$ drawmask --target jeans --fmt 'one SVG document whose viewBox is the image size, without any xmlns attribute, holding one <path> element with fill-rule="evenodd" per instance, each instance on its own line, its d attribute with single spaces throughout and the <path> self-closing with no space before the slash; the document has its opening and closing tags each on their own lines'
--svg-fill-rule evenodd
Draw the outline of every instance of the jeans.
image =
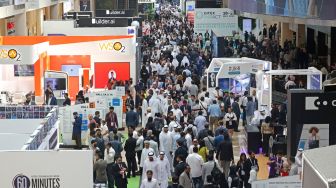
<svg viewBox="0 0 336 188">
<path fill-rule="evenodd" d="M 202 188 L 203 186 L 203 184 L 202 177 L 193 177 L 192 180 L 194 188 Z"/>
</svg>

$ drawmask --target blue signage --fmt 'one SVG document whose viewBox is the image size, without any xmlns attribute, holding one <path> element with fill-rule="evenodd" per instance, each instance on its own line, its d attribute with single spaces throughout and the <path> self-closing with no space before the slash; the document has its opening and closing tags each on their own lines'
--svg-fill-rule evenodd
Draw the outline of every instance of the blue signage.
<svg viewBox="0 0 336 188">
<path fill-rule="evenodd" d="M 116 98 L 114 99 L 112 99 L 112 105 L 115 106 L 121 106 L 121 104 L 120 99 Z"/>
</svg>

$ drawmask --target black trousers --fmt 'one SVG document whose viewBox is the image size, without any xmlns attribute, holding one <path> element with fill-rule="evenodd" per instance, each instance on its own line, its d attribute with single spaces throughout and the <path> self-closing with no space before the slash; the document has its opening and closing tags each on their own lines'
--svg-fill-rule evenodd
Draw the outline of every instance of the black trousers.
<svg viewBox="0 0 336 188">
<path fill-rule="evenodd" d="M 108 188 L 114 188 L 114 183 L 113 168 L 113 163 L 111 163 L 107 165 L 107 172 L 108 184 Z"/>
<path fill-rule="evenodd" d="M 132 171 L 132 175 L 135 176 L 135 174 L 137 167 L 135 155 L 134 156 L 130 156 L 126 157 L 128 169 L 127 168 L 128 174 L 126 175 L 130 176 L 131 175 L 131 171 Z"/>
<path fill-rule="evenodd" d="M 138 161 L 138 165 L 140 165 L 141 158 L 142 152 L 142 150 L 136 152 Z"/>
<path fill-rule="evenodd" d="M 81 139 L 81 135 L 77 135 L 73 137 L 73 141 L 74 139 L 76 143 L 76 148 L 74 149 L 81 149 L 82 148 Z"/>
<path fill-rule="evenodd" d="M 269 153 L 269 144 L 270 136 L 272 136 L 272 134 L 263 134 L 263 138 L 262 145 L 263 151 L 268 157 Z"/>
</svg>

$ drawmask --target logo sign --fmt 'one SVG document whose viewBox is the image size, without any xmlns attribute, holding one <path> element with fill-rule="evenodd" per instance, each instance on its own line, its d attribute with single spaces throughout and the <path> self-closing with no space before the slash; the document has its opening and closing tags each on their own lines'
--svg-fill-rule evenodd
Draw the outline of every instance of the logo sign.
<svg viewBox="0 0 336 188">
<path fill-rule="evenodd" d="M 126 18 L 94 18 L 96 19 L 88 18 L 79 18 L 81 19 L 77 20 L 78 27 L 127 27 L 128 25 L 128 19 Z"/>
<path fill-rule="evenodd" d="M 13 187 L 14 188 L 30 188 L 31 183 L 29 178 L 26 176 L 22 174 L 19 174 L 15 176 L 12 183 Z"/>
<path fill-rule="evenodd" d="M 96 17 L 134 17 L 136 13 L 135 10 L 109 10 L 99 9 L 97 10 L 96 11 Z"/>
<path fill-rule="evenodd" d="M 4 49 L 3 49 L 1 50 L 0 51 L 0 59 L 6 59 L 18 61 L 21 61 L 21 55 L 20 52 L 19 54 L 17 50 L 13 49 L 8 50 Z"/>
<path fill-rule="evenodd" d="M 228 74 L 231 75 L 239 75 L 240 73 L 240 66 L 229 66 L 229 70 Z"/>
<path fill-rule="evenodd" d="M 109 41 L 104 43 L 99 43 L 99 49 L 102 51 L 117 51 L 123 53 L 127 52 L 126 51 L 126 47 L 121 44 L 123 43 L 116 41 L 118 42 Z"/>
<path fill-rule="evenodd" d="M 12 182 L 13 188 L 36 188 L 47 187 L 60 188 L 61 186 L 60 177 L 56 175 L 57 176 L 48 176 L 42 175 L 44 176 L 35 176 L 35 175 L 30 178 L 25 175 L 21 174 L 19 174 L 14 177 Z"/>
<path fill-rule="evenodd" d="M 331 102 L 326 100 L 322 100 L 318 97 L 306 97 L 305 100 L 305 110 L 319 110 L 320 107 L 326 107 L 332 105 L 330 106 L 336 107 L 336 100 L 332 100 Z"/>
</svg>

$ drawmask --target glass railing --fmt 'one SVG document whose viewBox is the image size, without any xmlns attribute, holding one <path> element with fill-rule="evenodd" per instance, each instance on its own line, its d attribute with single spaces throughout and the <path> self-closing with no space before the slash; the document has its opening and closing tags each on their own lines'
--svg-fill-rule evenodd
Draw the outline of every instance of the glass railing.
<svg viewBox="0 0 336 188">
<path fill-rule="evenodd" d="M 8 6 L 13 4 L 13 0 L 0 0 L 0 7 Z"/>
<path fill-rule="evenodd" d="M 32 134 L 27 142 L 23 148 L 23 150 L 38 150 L 45 139 L 51 132 L 52 129 L 55 128 L 56 123 L 58 120 L 59 111 L 58 107 L 53 107 L 49 113 L 47 115 L 42 121 L 40 125 Z M 58 134 L 57 130 L 55 131 L 53 131 L 53 135 L 50 135 L 50 138 L 48 142 L 51 144 L 49 145 L 54 145 L 51 143 L 56 143 L 55 140 L 57 140 Z"/>
</svg>

